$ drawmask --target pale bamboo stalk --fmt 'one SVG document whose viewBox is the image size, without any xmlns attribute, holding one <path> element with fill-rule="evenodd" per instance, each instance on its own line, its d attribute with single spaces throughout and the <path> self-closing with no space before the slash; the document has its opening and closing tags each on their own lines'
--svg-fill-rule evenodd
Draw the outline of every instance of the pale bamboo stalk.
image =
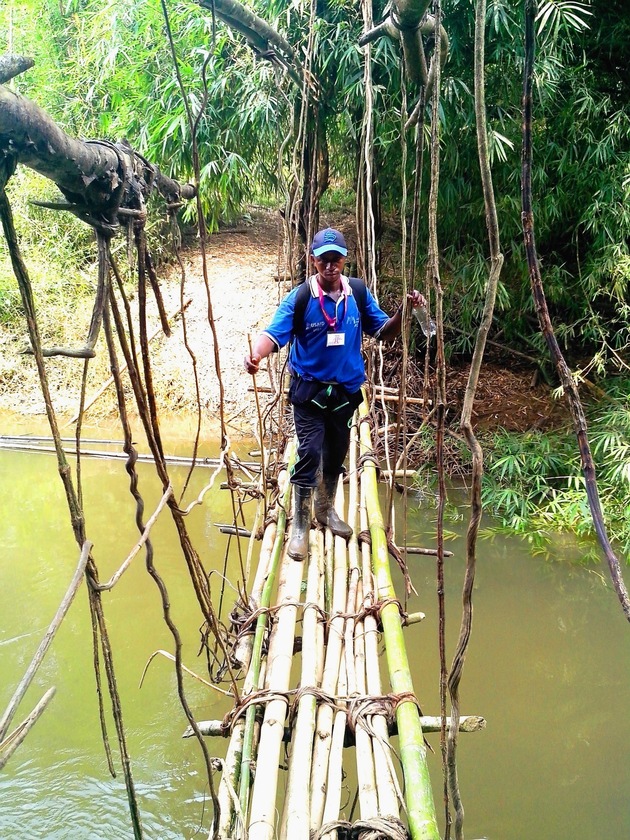
<svg viewBox="0 0 630 840">
<path fill-rule="evenodd" d="M 427 755 L 417 706 L 410 700 L 398 704 L 396 713 L 399 735 L 399 749 L 405 782 L 405 796 L 409 828 L 412 840 L 439 840 L 439 833 L 428 768 Z M 363 474 L 366 491 L 366 504 L 372 544 L 372 558 L 379 600 L 395 599 L 396 595 L 390 573 L 388 551 L 383 519 L 378 500 L 377 480 L 375 465 L 365 460 Z M 394 693 L 400 694 L 414 691 L 404 640 L 402 623 L 397 603 L 388 603 L 380 611 L 384 635 L 390 682 Z M 360 435 L 362 452 L 367 453 L 372 450 L 369 425 L 366 421 L 367 407 L 364 402 L 359 409 L 361 418 Z"/>
<path fill-rule="evenodd" d="M 286 697 L 279 697 L 265 704 L 264 718 L 261 727 L 248 831 L 249 840 L 275 840 L 276 800 L 278 781 L 278 770 L 288 704 Z M 277 602 L 280 608 L 277 613 L 277 621 L 274 631 L 273 648 L 269 653 L 267 684 L 270 691 L 285 692 L 289 689 L 292 663 L 297 612 L 304 567 L 304 563 L 296 561 L 285 552 L 285 561 L 283 565 L 282 585 Z"/>
<path fill-rule="evenodd" d="M 378 781 L 377 795 L 379 816 L 399 816 L 399 806 L 398 783 L 392 762 L 387 723 L 383 715 L 373 715 L 371 723 L 377 737 L 373 738 L 374 773 Z M 363 622 L 365 654 L 366 688 L 369 695 L 378 696 L 382 694 L 379 659 L 378 642 L 379 638 L 377 621 L 373 615 L 367 615 Z M 363 574 L 363 601 L 366 606 L 375 602 L 374 584 L 371 561 L 371 550 L 368 544 L 362 543 Z M 368 530 L 368 521 L 365 500 L 365 489 L 362 481 L 360 514 L 361 530 Z"/>
<path fill-rule="evenodd" d="M 317 701 L 315 695 L 307 693 L 300 697 L 293 734 L 286 795 L 286 818 L 282 821 L 281 840 L 309 840 L 310 781 L 313 751 L 313 743 L 317 714 Z M 318 630 L 323 628 L 318 608 L 323 606 L 324 584 L 324 561 L 321 541 L 315 531 L 310 532 L 310 561 L 307 580 L 306 603 L 303 616 L 302 666 L 300 688 L 317 687 L 319 664 L 321 656 L 318 650 L 318 640 L 323 645 L 323 633 L 319 635 Z"/>
<path fill-rule="evenodd" d="M 0 771 L 4 768 L 9 759 L 21 744 L 46 708 L 56 691 L 55 687 L 51 687 L 45 693 L 24 721 L 0 744 L 0 751 L 3 753 L 0 756 Z"/>
<path fill-rule="evenodd" d="M 28 668 L 16 689 L 0 721 L 0 741 L 3 740 L 19 705 L 43 660 L 52 641 L 71 604 L 82 581 L 92 545 L 90 541 L 85 541 L 82 548 L 77 567 L 69 586 L 46 633 L 41 642 Z"/>
<path fill-rule="evenodd" d="M 233 728 L 223 765 L 222 773 L 217 795 L 219 802 L 220 813 L 217 840 L 234 840 L 243 836 L 242 815 L 235 826 L 234 820 L 242 814 L 238 797 L 238 789 L 245 728 L 245 720 L 239 720 Z M 200 731 L 205 734 L 203 730 L 199 724 Z"/>
<path fill-rule="evenodd" d="M 326 635 L 326 622 L 321 617 L 321 615 L 328 615 L 325 608 L 325 599 L 324 590 L 322 589 L 319 605 L 322 612 L 319 617 L 316 630 L 317 670 L 317 675 L 316 684 L 320 687 L 322 686 L 326 649 L 325 641 Z M 322 583 L 325 587 L 325 568 L 324 570 L 325 557 L 324 532 L 317 530 L 315 533 L 319 554 L 318 556 L 322 565 Z"/>
<path fill-rule="evenodd" d="M 372 739 L 363 726 L 358 725 L 355 731 L 356 753 L 356 761 L 360 812 L 362 820 L 368 820 L 378 815 L 378 800 Z M 354 630 L 354 643 L 356 683 L 358 696 L 366 696 L 366 691 L 364 621 L 357 621 Z M 361 603 L 363 592 L 360 584 L 357 593 L 357 603 Z"/>
<path fill-rule="evenodd" d="M 360 578 L 359 553 L 357 534 L 359 490 L 358 492 L 357 456 L 358 444 L 356 423 L 351 428 L 349 456 L 348 511 L 346 520 L 353 530 L 353 534 L 348 543 L 348 591 L 346 605 L 346 612 L 349 617 L 346 619 L 344 631 L 345 639 L 344 647 L 347 682 L 347 695 L 354 695 L 357 691 L 357 677 L 355 672 L 354 649 L 354 633 L 355 621 L 353 616 L 357 609 L 357 592 Z M 343 486 L 340 482 L 335 505 L 343 510 L 343 495 L 339 495 Z"/>
<path fill-rule="evenodd" d="M 341 797 L 344 740 L 346 727 L 346 703 L 339 701 L 340 709 L 335 712 L 332 734 L 326 789 L 326 798 L 322 821 L 322 825 L 339 820 Z M 347 679 L 345 662 L 342 658 L 340 666 L 340 671 L 338 683 L 338 695 L 345 695 L 347 691 Z M 335 829 L 323 835 L 322 840 L 336 840 L 337 832 Z"/>
<path fill-rule="evenodd" d="M 384 393 L 378 395 L 381 400 L 388 402 L 398 402 L 400 398 L 398 394 L 392 394 Z M 406 397 L 406 402 L 411 404 L 415 404 L 424 405 L 426 401 L 422 398 L 412 397 Z"/>
<path fill-rule="evenodd" d="M 261 596 L 261 608 L 269 607 L 277 569 L 283 552 L 287 516 L 285 512 L 289 509 L 292 487 L 286 471 L 285 476 L 285 483 L 278 509 L 277 528 L 271 560 Z M 253 703 L 248 708 L 246 713 L 245 728 L 239 784 L 239 799 L 242 812 L 245 816 L 248 811 L 251 776 L 251 763 L 253 759 L 253 750 L 256 708 Z M 258 617 L 252 651 L 252 662 L 248 675 L 249 683 L 253 692 L 261 686 L 260 677 L 262 648 L 267 624 L 267 614 L 264 610 Z M 287 462 L 290 468 L 296 457 L 296 442 L 293 438 L 287 449 Z"/>
<path fill-rule="evenodd" d="M 350 475 L 349 488 L 348 521 L 353 529 L 353 536 L 348 546 L 349 564 L 349 588 L 347 606 L 347 612 L 350 617 L 359 611 L 362 601 L 362 585 L 360 579 L 360 556 L 358 542 L 356 537 L 359 521 L 358 441 L 358 431 L 356 423 L 352 424 L 349 455 Z M 359 726 L 355 733 L 357 777 L 360 811 L 363 820 L 377 815 L 378 808 L 371 738 L 363 727 Z M 363 635 L 363 621 L 356 621 L 353 617 L 346 620 L 346 662 L 352 656 L 352 668 L 348 670 L 348 694 L 366 695 L 364 644 Z"/>
<path fill-rule="evenodd" d="M 279 571 L 275 601 L 275 607 L 279 609 L 273 611 L 270 623 L 270 630 L 267 653 L 267 663 L 272 664 L 277 655 L 287 655 L 287 640 L 283 633 L 283 616 L 289 607 L 297 613 L 298 605 L 300 601 L 300 587 L 296 591 L 295 576 L 296 569 L 300 571 L 300 585 L 302 578 L 305 564 L 292 558 L 284 550 Z M 277 676 L 272 667 L 268 667 L 265 688 L 269 689 L 273 687 L 273 681 Z M 292 662 L 293 650 L 293 643 L 288 651 Z"/>
<path fill-rule="evenodd" d="M 347 596 L 347 575 L 346 544 L 342 538 L 335 537 L 332 598 L 328 636 L 322 684 L 322 690 L 329 695 L 334 695 L 337 685 L 343 648 L 343 639 L 345 623 L 344 615 Z M 333 710 L 329 704 L 321 704 L 318 711 L 316 732 L 313 755 L 313 766 L 311 782 L 311 810 L 310 821 L 311 829 L 317 830 L 321 824 L 325 801 L 326 785 L 330 747 L 330 739 L 333 722 Z"/>
<path fill-rule="evenodd" d="M 202 735 L 209 737 L 224 737 L 223 719 L 197 721 L 197 728 Z M 479 731 L 486 728 L 487 722 L 482 716 L 474 715 L 461 715 L 459 731 L 466 733 Z M 424 732 L 436 732 L 441 730 L 441 716 L 421 715 L 420 721 Z M 194 737 L 195 733 L 192 727 L 188 726 L 182 735 L 182 738 Z M 294 741 L 289 729 L 285 727 L 284 739 L 287 743 Z M 364 655 L 359 646 L 355 662 L 360 663 Z M 452 718 L 446 717 L 446 725 L 449 729 L 452 724 Z M 397 730 L 394 722 L 390 734 L 396 734 Z M 359 644 L 362 636 L 356 636 Z M 346 742 L 346 746 L 351 745 Z"/>
<path fill-rule="evenodd" d="M 325 610 L 329 616 L 332 612 L 333 582 L 335 544 L 335 539 L 330 530 L 326 529 L 324 533 L 325 559 Z"/>
<path fill-rule="evenodd" d="M 218 840 L 235 840 L 244 836 L 245 832 L 243 812 L 238 796 L 243 756 L 246 723 L 245 719 L 238 719 L 233 728 L 218 789 L 220 812 Z M 276 522 L 270 522 L 264 533 L 254 582 L 248 603 L 254 610 L 258 609 L 263 601 L 265 585 L 271 573 L 273 550 L 276 543 L 277 527 Z M 258 669 L 252 667 L 252 652 L 256 635 L 252 633 L 241 637 L 236 647 L 235 656 L 248 671 L 244 682 L 243 697 L 250 693 L 256 688 L 261 677 L 260 664 Z M 280 471 L 278 478 L 280 487 L 286 490 L 285 481 L 288 485 L 288 472 Z M 254 734 L 252 725 L 250 732 L 250 750 L 253 750 Z"/>
<path fill-rule="evenodd" d="M 265 530 L 260 550 L 259 560 L 253 585 L 248 597 L 248 607 L 254 612 L 260 608 L 262 595 L 265 582 L 268 577 L 276 535 L 277 527 L 275 522 L 270 522 Z M 235 646 L 234 656 L 244 669 L 248 669 L 250 664 L 255 633 L 253 632 L 242 635 Z"/>
</svg>

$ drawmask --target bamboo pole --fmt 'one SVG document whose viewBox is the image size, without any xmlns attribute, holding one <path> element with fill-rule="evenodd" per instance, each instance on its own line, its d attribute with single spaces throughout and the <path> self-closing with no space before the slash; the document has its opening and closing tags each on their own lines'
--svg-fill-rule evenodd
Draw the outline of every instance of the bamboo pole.
<svg viewBox="0 0 630 840">
<path fill-rule="evenodd" d="M 255 578 L 248 599 L 248 607 L 254 613 L 260 608 L 265 580 L 268 576 L 276 537 L 277 527 L 275 522 L 270 522 L 264 532 Z M 255 628 L 251 631 L 240 636 L 235 646 L 234 656 L 244 669 L 248 669 L 250 665 L 255 633 Z"/>
<path fill-rule="evenodd" d="M 218 835 L 217 840 L 234 840 L 245 835 L 245 821 L 238 794 L 243 754 L 245 731 L 245 720 L 241 718 L 234 725 L 224 763 L 218 793 L 220 812 Z M 277 530 L 276 522 L 270 522 L 264 533 L 254 582 L 249 596 L 248 605 L 254 613 L 261 605 L 265 583 L 269 576 Z M 236 644 L 234 654 L 236 660 L 248 671 L 244 686 L 244 694 L 252 693 L 255 669 L 251 668 L 252 653 L 256 630 L 241 636 Z M 288 477 L 287 471 L 281 471 L 278 477 L 281 486 Z M 213 727 L 206 733 L 202 727 L 204 723 L 212 724 L 214 722 L 200 722 L 201 734 L 212 734 Z M 260 674 L 256 673 L 256 679 L 260 679 Z M 218 721 L 219 728 L 223 721 Z"/>
<path fill-rule="evenodd" d="M 475 715 L 461 715 L 460 719 L 459 732 L 468 733 L 480 731 L 486 728 L 487 722 L 483 716 Z M 197 726 L 201 734 L 208 737 L 224 737 L 223 720 L 216 719 L 212 720 L 198 721 Z M 420 720 L 424 733 L 433 733 L 441 731 L 441 716 L 421 715 Z M 347 732 L 344 742 L 345 747 L 355 746 L 355 740 L 351 732 Z M 283 739 L 286 743 L 291 743 L 294 739 L 289 727 L 285 727 Z M 195 733 L 192 726 L 188 726 L 182 735 L 182 738 L 194 737 Z M 397 735 L 397 728 L 395 720 L 388 729 L 389 736 Z M 446 721 L 447 730 L 452 726 L 452 718 L 447 716 Z"/>
<path fill-rule="evenodd" d="M 286 796 L 286 814 L 281 831 L 281 840 L 309 840 L 310 782 L 313 752 L 313 744 L 317 715 L 317 701 L 314 693 L 303 693 L 299 700 L 293 735 Z M 323 543 L 320 532 L 310 531 L 310 561 L 307 580 L 306 605 L 303 615 L 303 626 L 301 688 L 317 688 L 320 657 L 319 647 L 323 648 L 323 625 L 320 617 L 324 596 L 324 566 Z"/>
<path fill-rule="evenodd" d="M 266 703 L 257 756 L 248 831 L 249 840 L 273 840 L 276 836 L 276 801 L 278 782 L 278 768 L 284 732 L 284 724 L 288 708 L 287 692 L 289 688 L 293 655 L 296 620 L 304 567 L 304 563 L 294 560 L 285 550 L 277 601 L 279 609 L 270 644 L 266 685 L 270 692 L 278 692 L 278 697 Z"/>
<path fill-rule="evenodd" d="M 375 735 L 372 746 L 374 758 L 374 769 L 378 784 L 377 792 L 379 816 L 394 816 L 398 818 L 400 797 L 398 793 L 398 782 L 391 758 L 387 721 L 383 715 L 373 715 L 371 722 Z M 363 642 L 365 649 L 366 690 L 369 695 L 378 696 L 382 694 L 378 645 L 379 633 L 376 619 L 373 613 L 365 616 L 363 624 Z M 372 569 L 370 546 L 364 542 L 361 547 L 362 551 L 363 571 L 362 577 L 363 603 L 366 607 L 376 602 Z M 365 498 L 365 488 L 362 480 L 360 514 L 361 531 L 367 530 L 368 522 Z"/>
<path fill-rule="evenodd" d="M 347 576 L 346 543 L 341 537 L 334 537 L 334 564 L 332 578 L 332 593 L 328 637 L 322 681 L 322 689 L 326 694 L 333 695 L 336 691 L 342 655 L 345 620 L 344 615 L 347 597 Z M 319 706 L 313 754 L 313 765 L 311 783 L 312 792 L 310 822 L 311 829 L 315 831 L 320 827 L 324 809 L 334 710 L 326 703 Z"/>
<path fill-rule="evenodd" d="M 246 723 L 245 719 L 240 718 L 234 725 L 224 763 L 218 793 L 220 812 L 219 826 L 217 840 L 234 840 L 245 836 L 245 820 L 238 795 L 243 757 Z M 271 521 L 265 530 L 262 542 L 256 574 L 249 599 L 249 605 L 254 612 L 261 606 L 266 581 L 269 578 L 277 532 L 277 524 Z M 235 650 L 235 658 L 248 670 L 243 690 L 244 697 L 251 693 L 262 678 L 262 669 L 252 667 L 252 652 L 256 635 L 255 631 L 241 636 Z M 278 477 L 281 488 L 288 477 L 288 473 L 283 470 Z M 250 734 L 249 749 L 253 750 L 254 732 L 252 721 Z M 200 727 L 205 723 L 211 724 L 214 722 L 201 722 Z M 210 726 L 210 735 L 215 727 Z M 220 728 L 222 721 L 217 722 Z"/>
<path fill-rule="evenodd" d="M 241 719 L 234 725 L 223 765 L 222 774 L 217 793 L 220 809 L 218 832 L 216 840 L 233 840 L 243 837 L 244 823 L 238 795 L 245 727 L 245 722 Z M 199 723 L 200 731 L 205 734 Z M 222 721 L 216 722 L 221 725 Z"/>
<path fill-rule="evenodd" d="M 213 468 L 222 467 L 222 459 L 212 458 L 201 458 L 193 459 L 189 457 L 165 455 L 164 459 L 165 463 L 177 466 L 192 466 Z M 27 442 L 9 441 L 4 441 L 0 437 L 0 448 L 12 451 L 17 451 L 47 453 L 53 453 L 57 451 L 55 447 L 47 446 L 33 445 Z M 125 452 L 119 452 L 100 450 L 92 450 L 87 449 L 79 451 L 82 457 L 90 457 L 111 460 L 127 460 L 128 456 Z M 233 468 L 249 474 L 248 469 L 258 469 L 261 465 L 257 462 L 250 462 L 234 461 Z M 156 463 L 152 455 L 139 453 L 137 457 L 137 462 L 148 463 Z"/>
<path fill-rule="evenodd" d="M 353 616 L 360 612 L 363 599 L 362 594 L 360 555 L 356 534 L 358 534 L 360 498 L 358 468 L 358 429 L 355 421 L 351 429 L 351 440 L 349 456 L 350 471 L 348 517 L 348 521 L 353 529 L 353 536 L 348 546 L 349 562 L 349 590 L 347 608 L 348 615 Z M 372 739 L 363 726 L 359 725 L 355 732 L 358 792 L 361 817 L 367 821 L 378 814 L 378 808 Z M 348 694 L 362 696 L 366 695 L 364 628 L 364 621 L 349 617 L 346 622 L 346 658 L 352 657 L 352 682 L 348 678 Z"/>
<path fill-rule="evenodd" d="M 333 722 L 326 788 L 326 797 L 322 821 L 323 826 L 338 820 L 340 811 L 343 770 L 343 752 L 347 718 L 345 701 L 338 700 Z M 338 695 L 347 695 L 347 678 L 345 661 L 342 657 L 338 683 Z M 336 840 L 337 833 L 335 829 L 323 835 L 322 840 Z"/>
<path fill-rule="evenodd" d="M 278 512 L 277 530 L 270 564 L 261 597 L 261 608 L 269 607 L 277 569 L 283 550 L 287 516 L 286 512 L 289 508 L 292 487 L 287 474 Z M 246 815 L 248 810 L 251 775 L 251 764 L 253 757 L 254 728 L 256 711 L 256 707 L 253 703 L 247 709 L 240 776 L 239 799 L 242 812 Z M 258 617 L 252 650 L 251 679 L 252 692 L 259 688 L 262 646 L 267 625 L 267 613 L 263 611 Z M 289 445 L 287 452 L 287 460 L 290 468 L 294 462 L 296 455 L 296 442 L 294 438 Z"/>
<path fill-rule="evenodd" d="M 426 750 L 417 706 L 409 699 L 398 704 L 396 712 L 399 734 L 399 748 L 405 783 L 405 796 L 410 834 L 413 840 L 440 840 L 428 768 Z M 372 544 L 372 559 L 376 584 L 376 593 L 379 600 L 396 598 L 389 567 L 387 543 L 382 515 L 379 505 L 375 464 L 365 460 L 363 472 L 366 491 L 366 504 Z M 397 604 L 392 602 L 385 605 L 380 612 L 384 633 L 387 661 L 392 689 L 396 694 L 413 693 L 413 686 L 404 641 L 402 624 Z M 364 455 L 372 451 L 369 425 L 367 421 L 367 406 L 365 402 L 359 407 L 361 451 Z"/>
</svg>

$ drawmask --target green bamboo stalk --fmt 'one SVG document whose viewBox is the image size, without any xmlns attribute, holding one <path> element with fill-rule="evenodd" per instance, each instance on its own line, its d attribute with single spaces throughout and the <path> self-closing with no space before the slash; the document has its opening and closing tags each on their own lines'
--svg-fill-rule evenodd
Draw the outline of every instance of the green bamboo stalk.
<svg viewBox="0 0 630 840">
<path fill-rule="evenodd" d="M 405 783 L 405 796 L 410 834 L 413 840 L 440 840 L 427 762 L 427 755 L 417 706 L 411 701 L 399 703 L 396 713 L 399 736 L 399 748 Z M 376 583 L 376 593 L 378 601 L 396 597 L 390 571 L 386 535 L 378 498 L 378 489 L 375 465 L 368 460 L 364 464 L 362 479 L 366 490 L 366 501 L 372 546 L 372 559 Z M 381 611 L 381 620 L 383 627 L 387 661 L 391 686 L 394 693 L 399 694 L 414 691 L 404 640 L 402 624 L 397 604 L 389 603 Z M 365 454 L 372 451 L 370 431 L 367 419 L 367 406 L 365 402 L 359 407 L 361 452 Z"/>
<path fill-rule="evenodd" d="M 399 817 L 400 803 L 404 800 L 399 790 L 398 781 L 392 758 L 393 752 L 390 747 L 387 720 L 381 714 L 372 716 L 372 727 L 377 736 L 373 738 L 374 772 L 378 782 L 377 792 L 378 802 L 378 815 Z M 378 696 L 382 694 L 379 653 L 379 641 L 380 635 L 376 618 L 372 615 L 366 615 L 363 625 L 363 643 L 365 650 L 365 673 L 367 694 Z M 371 547 L 365 542 L 361 544 L 362 560 L 362 587 L 361 603 L 367 606 L 375 603 L 374 580 L 371 561 Z M 360 515 L 360 528 L 363 532 L 368 529 L 368 520 L 365 499 L 365 487 L 362 481 L 361 488 Z"/>
<path fill-rule="evenodd" d="M 292 486 L 288 478 L 296 457 L 296 442 L 294 438 L 286 449 L 288 468 L 282 498 L 282 502 L 279 506 L 276 536 L 268 576 L 263 589 L 260 603 L 262 608 L 269 607 L 278 567 L 283 550 L 287 516 L 286 512 L 290 504 Z M 243 815 L 247 816 L 251 781 L 251 764 L 253 756 L 254 730 L 256 707 L 253 703 L 248 708 L 246 714 L 240 777 L 239 799 Z M 267 612 L 262 612 L 257 620 L 252 653 L 252 663 L 250 667 L 252 690 L 258 690 L 259 685 L 262 648 L 267 624 Z"/>
</svg>

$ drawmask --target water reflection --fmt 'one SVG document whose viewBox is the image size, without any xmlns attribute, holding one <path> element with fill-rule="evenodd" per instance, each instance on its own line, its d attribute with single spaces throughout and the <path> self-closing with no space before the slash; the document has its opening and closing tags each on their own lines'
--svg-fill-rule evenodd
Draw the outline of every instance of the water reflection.
<svg viewBox="0 0 630 840">
<path fill-rule="evenodd" d="M 460 736 L 459 773 L 466 812 L 466 836 L 519 840 L 585 840 L 630 836 L 629 765 L 630 643 L 627 624 L 603 573 L 573 565 L 567 546 L 554 563 L 531 556 L 521 541 L 499 538 L 481 541 L 474 597 L 474 628 L 461 689 L 462 713 L 484 714 L 489 724 L 484 732 Z M 57 686 L 56 698 L 0 776 L 0 837 L 95 838 L 110 840 L 131 836 L 122 775 L 110 780 L 100 740 L 92 664 L 91 633 L 85 588 L 81 589 L 16 719 L 23 717 L 51 684 Z M 113 591 L 104 598 L 143 821 L 148 838 L 205 837 L 210 821 L 204 770 L 196 743 L 180 737 L 187 723 L 178 701 L 172 664 L 160 656 L 153 661 L 141 690 L 138 685 L 145 664 L 155 649 L 174 647 L 163 621 L 160 597 L 139 556 Z M 4 708 L 58 605 L 78 559 L 54 457 L 0 451 L 1 556 L 0 621 L 0 706 Z M 113 573 L 137 539 L 126 474 L 120 462 L 84 461 L 86 524 L 103 580 Z M 409 601 L 409 611 L 422 610 L 427 619 L 406 631 L 417 694 L 427 715 L 439 711 L 435 560 L 412 555 L 410 564 L 418 595 Z M 203 663 L 197 658 L 200 617 L 169 514 L 161 518 L 155 530 L 156 565 L 168 586 L 174 617 L 183 635 L 185 664 L 203 674 Z M 229 494 L 216 490 L 188 519 L 188 527 L 207 567 L 221 569 L 227 540 L 212 523 L 232 521 Z M 458 535 L 448 546 L 455 554 L 447 562 L 447 650 L 453 652 L 459 626 L 465 523 L 448 524 Z M 226 700 L 186 677 L 189 700 L 198 718 L 218 718 L 226 709 Z M 414 544 L 432 545 L 432 510 L 413 507 L 407 513 Z M 141 486 L 150 513 L 161 496 L 150 465 L 140 466 Z M 438 737 L 429 736 L 437 754 L 430 759 L 438 811 L 442 796 Z M 209 474 L 201 470 L 191 486 L 191 499 Z M 234 582 L 238 576 L 235 556 L 227 572 Z M 226 744 L 212 741 L 211 753 L 222 754 Z"/>
</svg>

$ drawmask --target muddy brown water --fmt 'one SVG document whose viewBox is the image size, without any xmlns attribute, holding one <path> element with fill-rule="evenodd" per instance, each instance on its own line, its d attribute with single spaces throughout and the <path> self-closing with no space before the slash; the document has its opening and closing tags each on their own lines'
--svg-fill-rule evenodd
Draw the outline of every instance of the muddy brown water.
<svg viewBox="0 0 630 840">
<path fill-rule="evenodd" d="M 480 541 L 473 632 L 461 688 L 462 712 L 485 715 L 487 730 L 460 736 L 458 765 L 467 837 L 522 840 L 593 840 L 630 837 L 630 632 L 603 568 L 583 567 L 571 539 L 558 539 L 551 560 L 533 556 L 524 541 L 499 538 Z M 101 743 L 92 664 L 91 631 L 86 592 L 83 585 L 16 717 L 20 721 L 51 685 L 57 687 L 54 700 L 0 775 L 0 838 L 114 840 L 131 837 L 123 779 L 109 777 Z M 211 815 L 198 745 L 180 737 L 187 724 L 178 700 L 172 664 L 158 654 L 139 687 L 145 663 L 157 649 L 173 650 L 156 587 L 139 556 L 112 592 L 104 596 L 134 774 L 146 837 L 166 840 L 207 836 Z M 54 458 L 50 455 L 0 451 L 0 573 L 0 710 L 4 708 L 56 610 L 76 566 L 78 555 Z M 125 472 L 121 461 L 83 460 L 87 528 L 103 580 L 117 568 L 137 539 Z M 413 556 L 409 564 L 418 594 L 409 601 L 409 611 L 423 610 L 426 620 L 406 630 L 416 692 L 426 714 L 439 713 L 435 562 L 430 558 Z M 203 674 L 203 662 L 198 658 L 199 618 L 175 532 L 167 513 L 155 527 L 156 565 L 167 583 L 174 617 L 183 635 L 185 664 Z M 226 540 L 213 523 L 232 521 L 229 495 L 216 489 L 188 519 L 189 530 L 212 574 L 213 593 L 220 595 Z M 446 571 L 447 649 L 453 651 L 459 624 L 465 522 L 448 525 L 456 533 Z M 198 719 L 220 718 L 229 706 L 223 697 L 186 677 L 188 698 Z M 426 503 L 408 509 L 409 543 L 431 545 L 434 512 Z M 435 754 L 429 758 L 437 810 L 443 823 L 439 738 L 429 735 Z M 160 496 L 151 465 L 140 465 L 141 487 L 151 513 Z M 190 499 L 210 473 L 200 469 L 193 479 Z M 227 578 L 237 580 L 237 559 L 228 560 Z M 226 743 L 211 742 L 211 753 L 221 755 Z M 231 608 L 234 593 L 227 589 L 223 608 Z M 118 764 L 113 723 L 108 715 L 109 730 Z"/>
</svg>

